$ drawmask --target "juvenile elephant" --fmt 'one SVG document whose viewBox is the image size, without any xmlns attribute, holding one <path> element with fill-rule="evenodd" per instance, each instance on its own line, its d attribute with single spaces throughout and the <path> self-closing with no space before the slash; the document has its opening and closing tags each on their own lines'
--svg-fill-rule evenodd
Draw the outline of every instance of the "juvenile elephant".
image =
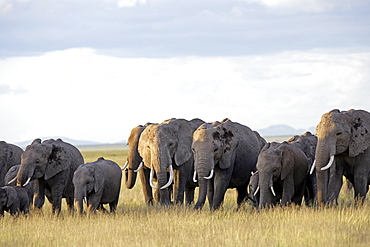
<svg viewBox="0 0 370 247">
<path fill-rule="evenodd" d="M 15 186 L 6 186 L 0 188 L 0 216 L 4 216 L 4 211 L 8 212 L 12 215 L 16 215 L 20 213 L 26 214 L 29 210 L 29 200 L 28 195 L 25 189 L 21 187 Z"/>
<path fill-rule="evenodd" d="M 259 208 L 268 207 L 272 205 L 276 201 L 276 197 L 281 197 L 281 205 L 286 205 L 291 202 L 299 205 L 301 204 L 305 188 L 305 181 L 308 170 L 308 162 L 305 154 L 298 148 L 286 142 L 281 143 L 271 142 L 273 143 L 268 143 L 264 146 L 259 155 L 256 167 L 259 175 L 259 182 L 258 182 L 260 194 Z"/>
<path fill-rule="evenodd" d="M 192 134 L 203 121 L 199 119 L 194 119 L 190 121 L 183 119 L 172 119 L 164 121 L 160 124 L 154 124 L 147 126 L 140 136 L 138 150 L 140 155 L 143 159 L 145 167 L 150 168 L 150 176 L 149 181 L 153 189 L 157 187 L 151 181 L 156 174 L 158 186 L 160 189 L 159 193 L 160 203 L 164 205 L 170 204 L 170 197 L 168 188 L 174 181 L 173 189 L 175 203 L 183 203 L 184 199 L 184 191 L 186 190 L 187 203 L 192 201 L 194 197 L 194 191 L 196 184 L 192 181 L 193 165 L 193 154 L 191 150 Z M 168 169 L 171 177 L 167 178 Z"/>
<path fill-rule="evenodd" d="M 147 123 L 145 126 L 140 125 L 136 127 L 131 130 L 130 135 L 128 139 L 128 152 L 127 161 L 123 169 L 124 171 L 125 184 L 128 189 L 132 189 L 135 184 L 138 172 L 140 177 L 143 193 L 145 201 L 148 205 L 153 205 L 153 195 L 149 180 L 150 176 L 150 168 L 143 165 L 143 161 L 138 151 L 138 146 L 140 137 L 142 133 L 145 129 L 151 123 Z"/>
<path fill-rule="evenodd" d="M 17 186 L 26 186 L 31 180 L 35 180 L 35 187 L 34 206 L 39 209 L 43 206 L 45 191 L 50 194 L 50 198 L 52 205 L 52 212 L 59 214 L 61 209 L 61 204 L 62 198 L 66 198 L 68 207 L 70 211 L 73 209 L 74 188 L 72 182 L 73 174 L 79 165 L 84 163 L 84 159 L 78 149 L 69 143 L 64 142 L 60 139 L 56 140 L 51 139 L 43 141 L 42 144 L 40 139 L 35 139 L 26 149 L 22 156 L 20 168 L 17 175 Z"/>
<path fill-rule="evenodd" d="M 252 175 L 250 179 L 249 186 L 250 190 L 250 194 L 252 198 L 253 199 L 252 204 L 255 208 L 259 208 L 260 196 L 259 188 L 258 184 L 259 182 L 259 174 L 257 170 L 256 172 L 252 172 Z M 274 186 L 274 189 L 276 194 L 275 198 L 272 194 L 272 196 L 268 198 L 268 202 L 269 202 L 274 205 L 279 204 L 279 203 L 281 199 L 282 190 L 278 186 Z"/>
<path fill-rule="evenodd" d="M 114 162 L 100 157 L 97 161 L 80 165 L 74 173 L 73 178 L 73 182 L 75 190 L 75 200 L 78 212 L 81 214 L 83 213 L 83 201 L 85 198 L 89 211 L 94 213 L 104 204 L 109 203 L 110 208 L 110 212 L 115 212 L 119 198 L 122 174 L 121 168 Z"/>
<path fill-rule="evenodd" d="M 20 168 L 20 165 L 15 165 L 10 168 L 6 174 L 4 180 L 6 185 L 9 186 L 16 186 L 16 177 L 18 172 Z M 25 186 L 24 187 L 27 192 L 29 199 L 29 203 L 31 204 L 33 203 L 34 187 L 34 181 L 31 181 Z"/>
<path fill-rule="evenodd" d="M 3 186 L 7 184 L 4 181 L 5 175 L 10 168 L 11 167 L 15 165 L 17 165 L 21 163 L 21 156 L 23 152 L 23 150 L 19 147 L 15 145 L 7 143 L 3 141 L 0 141 L 0 186 Z"/>
<path fill-rule="evenodd" d="M 192 149 L 194 154 L 195 166 L 194 180 L 198 180 L 199 186 L 199 195 L 198 200 L 194 208 L 199 210 L 203 207 L 207 194 L 211 210 L 218 209 L 223 201 L 227 188 L 236 188 L 237 192 L 237 202 L 238 206 L 248 197 L 248 186 L 251 174 L 255 169 L 258 155 L 265 142 L 265 141 L 258 133 L 253 131 L 248 127 L 225 118 L 222 122 L 207 123 L 202 125 L 194 132 L 193 136 Z"/>
<path fill-rule="evenodd" d="M 333 110 L 322 115 L 320 123 L 316 126 L 316 132 L 318 139 L 315 164 L 317 180 L 317 199 L 319 204 L 324 204 L 333 202 L 337 203 L 337 199 L 343 182 L 342 178 L 343 174 L 353 184 L 356 201 L 364 201 L 367 193 L 370 182 L 370 113 L 363 110 L 353 110 L 345 111 Z"/>
</svg>

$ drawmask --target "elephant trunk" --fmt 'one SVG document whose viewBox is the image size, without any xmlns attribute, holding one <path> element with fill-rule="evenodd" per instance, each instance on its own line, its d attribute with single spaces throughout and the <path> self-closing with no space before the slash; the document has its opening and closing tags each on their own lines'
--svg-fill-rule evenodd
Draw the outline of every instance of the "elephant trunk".
<svg viewBox="0 0 370 247">
<path fill-rule="evenodd" d="M 202 168 L 206 166 L 203 164 L 197 164 L 197 167 L 201 167 L 197 169 L 198 175 L 198 180 L 199 190 L 198 199 L 196 204 L 194 207 L 194 209 L 202 209 L 203 205 L 204 206 L 206 199 L 208 188 L 209 179 L 213 178 L 210 176 L 211 172 L 213 176 L 213 168 L 211 171 L 208 169 Z"/>
<path fill-rule="evenodd" d="M 86 193 L 84 193 L 80 190 L 76 191 L 75 192 L 75 205 L 77 209 L 77 211 L 79 214 L 83 214 L 83 201 L 85 197 L 86 199 Z"/>
<path fill-rule="evenodd" d="M 17 174 L 17 186 L 26 186 L 30 181 L 32 177 L 33 173 L 33 169 L 31 169 L 27 166 L 25 165 L 21 165 L 19 170 Z"/>
<path fill-rule="evenodd" d="M 128 189 L 132 189 L 134 186 L 136 182 L 137 174 L 138 173 L 133 170 L 135 169 L 130 168 L 130 165 L 129 168 L 124 171 L 125 173 L 125 184 L 127 188 Z"/>
<path fill-rule="evenodd" d="M 159 191 L 160 197 L 160 203 L 163 205 L 169 205 L 170 203 L 170 197 L 169 192 L 167 187 L 164 188 L 165 185 L 168 184 L 167 173 L 166 169 L 165 171 L 161 171 L 157 173 L 158 185 L 160 189 Z"/>
<path fill-rule="evenodd" d="M 329 172 L 329 170 L 326 170 L 325 167 L 328 167 L 330 163 L 333 159 L 335 152 L 335 146 L 333 145 L 334 148 L 330 147 L 319 140 L 316 150 L 315 163 L 316 172 L 317 184 L 317 200 L 320 205 L 327 203 L 328 195 Z"/>
<path fill-rule="evenodd" d="M 271 207 L 274 202 L 275 192 L 273 188 L 273 185 L 272 176 L 265 175 L 262 173 L 260 173 L 259 176 L 259 186 L 260 196 L 259 209 Z"/>
</svg>

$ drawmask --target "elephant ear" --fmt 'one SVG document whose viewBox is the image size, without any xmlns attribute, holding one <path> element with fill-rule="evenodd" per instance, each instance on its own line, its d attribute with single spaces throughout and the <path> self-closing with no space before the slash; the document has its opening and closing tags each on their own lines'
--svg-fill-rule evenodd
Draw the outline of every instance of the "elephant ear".
<svg viewBox="0 0 370 247">
<path fill-rule="evenodd" d="M 192 149 L 191 151 L 192 139 L 192 135 L 196 128 L 192 128 L 190 123 L 191 122 L 188 121 L 181 123 L 177 131 L 178 142 L 176 151 L 174 155 L 174 159 L 177 166 L 180 166 L 190 160 L 193 156 Z"/>
<path fill-rule="evenodd" d="M 44 144 L 47 150 L 51 150 L 50 151 L 49 161 L 45 171 L 45 180 L 47 180 L 59 173 L 67 169 L 71 166 L 71 161 L 69 156 L 63 147 L 51 144 Z"/>
<path fill-rule="evenodd" d="M 235 150 L 238 145 L 238 140 L 236 134 L 235 128 L 234 127 L 234 123 L 230 121 L 232 120 L 226 119 L 228 120 L 223 120 L 223 121 L 219 126 L 215 127 L 222 133 L 221 138 L 223 142 L 223 150 L 224 152 L 221 159 L 219 163 L 219 167 L 222 169 L 226 169 L 230 167 L 234 162 L 235 158 Z"/>
<path fill-rule="evenodd" d="M 294 160 L 294 156 L 293 151 L 292 149 L 283 144 L 284 145 L 280 145 L 276 150 L 277 152 L 281 153 L 282 170 L 281 171 L 281 180 L 284 180 L 287 176 L 287 175 L 293 171 Z"/>
<path fill-rule="evenodd" d="M 354 121 L 351 127 L 351 138 L 349 146 L 349 155 L 350 157 L 354 157 L 365 151 L 365 150 L 369 148 L 370 144 L 370 114 L 364 111 L 354 111 Z"/>
<path fill-rule="evenodd" d="M 7 197 L 7 207 L 9 207 L 13 204 L 17 197 L 17 194 L 14 188 L 7 186 L 2 188 L 6 191 Z"/>
<path fill-rule="evenodd" d="M 98 192 L 100 188 L 101 189 L 103 185 L 105 180 L 104 177 L 103 171 L 100 167 L 96 166 L 94 168 L 94 191 L 97 192 Z"/>
<path fill-rule="evenodd" d="M 148 147 L 148 132 L 150 128 L 150 126 L 148 126 L 142 133 L 140 136 L 138 144 L 138 151 L 143 160 L 143 164 L 144 163 L 146 167 L 151 167 L 151 153 L 149 148 Z"/>
</svg>

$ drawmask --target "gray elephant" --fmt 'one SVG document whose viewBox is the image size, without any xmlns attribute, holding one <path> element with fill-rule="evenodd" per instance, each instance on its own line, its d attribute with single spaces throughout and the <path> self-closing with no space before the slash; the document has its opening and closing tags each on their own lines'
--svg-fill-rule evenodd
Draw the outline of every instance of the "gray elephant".
<svg viewBox="0 0 370 247">
<path fill-rule="evenodd" d="M 62 198 L 66 198 L 69 211 L 73 210 L 74 189 L 72 181 L 74 171 L 76 170 L 79 165 L 84 163 L 84 159 L 78 149 L 69 143 L 64 142 L 60 139 L 56 140 L 51 139 L 43 141 L 42 144 L 40 139 L 35 139 L 26 149 L 22 156 L 21 165 L 17 175 L 17 186 L 26 186 L 31 180 L 35 180 L 35 187 L 34 206 L 39 209 L 43 206 L 45 193 L 50 193 L 50 197 L 52 205 L 52 212 L 59 214 L 61 209 L 61 204 Z"/>
<path fill-rule="evenodd" d="M 24 188 L 17 186 L 6 186 L 0 188 L 0 216 L 4 216 L 4 211 L 8 212 L 12 215 L 16 215 L 20 213 L 26 214 L 29 210 L 29 200 L 27 192 Z"/>
<path fill-rule="evenodd" d="M 313 135 L 311 132 L 307 132 L 302 135 L 296 135 L 290 138 L 287 142 L 297 147 L 302 150 L 305 154 L 307 158 L 309 166 L 309 169 L 311 169 L 313 165 L 314 159 L 315 161 L 315 156 L 317 141 L 317 136 Z M 304 195 L 306 205 L 311 205 L 314 203 L 316 196 L 317 191 L 316 182 L 316 173 L 310 174 L 312 173 L 308 173 L 306 177 L 306 187 Z"/>
<path fill-rule="evenodd" d="M 119 198 L 122 174 L 121 168 L 114 162 L 100 157 L 97 161 L 80 165 L 74 173 L 73 178 L 73 182 L 75 190 L 74 197 L 75 195 L 75 202 L 77 207 L 77 211 L 81 214 L 83 213 L 83 201 L 85 198 L 89 211 L 90 212 L 95 213 L 97 209 L 102 208 L 104 211 L 103 204 L 109 203 L 110 208 L 110 212 L 115 212 Z"/>
<path fill-rule="evenodd" d="M 356 202 L 359 201 L 364 202 L 370 181 L 370 113 L 363 110 L 355 110 L 345 111 L 333 110 L 322 115 L 320 123 L 316 126 L 316 133 L 318 137 L 318 142 L 316 150 L 316 157 L 315 164 L 317 180 L 317 200 L 320 205 L 333 202 L 337 203 L 338 196 L 343 182 L 342 178 L 343 174 L 353 185 Z"/>
<path fill-rule="evenodd" d="M 150 176 L 149 181 L 152 187 L 156 188 L 152 181 L 155 175 L 157 178 L 157 182 L 160 189 L 159 196 L 161 204 L 166 205 L 170 204 L 170 196 L 168 188 L 174 181 L 173 190 L 175 203 L 183 203 L 184 199 L 184 193 L 186 190 L 186 199 L 187 203 L 193 201 L 196 184 L 192 181 L 193 165 L 193 153 L 191 152 L 192 134 L 203 121 L 199 119 L 194 119 L 190 121 L 183 119 L 169 119 L 160 124 L 154 124 L 147 126 L 140 136 L 138 148 L 139 154 L 143 159 L 145 167 L 150 168 Z M 168 170 L 170 176 L 167 178 Z"/>
<path fill-rule="evenodd" d="M 18 172 L 20 168 L 20 164 L 18 165 L 12 166 L 8 171 L 5 176 L 5 178 L 4 180 L 6 185 L 9 186 L 16 186 L 16 181 L 17 177 L 16 177 Z M 29 199 L 30 204 L 34 203 L 33 202 L 34 190 L 34 181 L 30 181 L 24 188 L 27 192 Z"/>
<path fill-rule="evenodd" d="M 255 208 L 259 208 L 260 196 L 259 185 L 258 187 L 259 179 L 259 174 L 257 170 L 256 172 L 252 172 L 252 175 L 250 179 L 249 186 L 250 191 L 249 192 L 252 200 L 252 204 Z M 277 205 L 280 203 L 281 197 L 281 188 L 278 187 L 280 186 L 275 185 L 274 189 L 276 194 L 275 198 L 273 195 L 267 200 L 273 205 Z M 276 192 L 277 190 L 277 194 Z"/>
<path fill-rule="evenodd" d="M 218 209 L 223 201 L 227 188 L 236 188 L 237 192 L 237 201 L 238 207 L 248 197 L 248 186 L 251 174 L 255 169 L 258 155 L 265 142 L 265 141 L 258 133 L 253 131 L 248 127 L 225 118 L 222 122 L 207 123 L 202 125 L 194 132 L 193 137 L 192 148 L 195 160 L 195 167 L 194 180 L 197 180 L 199 184 L 199 194 L 195 209 L 201 209 L 205 202 L 207 195 L 211 210 Z"/>
<path fill-rule="evenodd" d="M 0 141 L 0 186 L 3 186 L 7 184 L 4 181 L 5 175 L 10 168 L 11 167 L 15 165 L 17 165 L 21 163 L 21 156 L 23 152 L 23 150 L 19 147 L 15 145 L 7 143 L 3 141 Z"/>
<path fill-rule="evenodd" d="M 301 204 L 305 188 L 305 182 L 309 167 L 306 155 L 298 148 L 293 145 L 286 142 L 281 143 L 271 142 L 273 143 L 268 143 L 264 146 L 259 155 L 256 167 L 259 175 L 259 182 L 258 182 L 260 194 L 259 208 L 269 207 L 276 202 L 276 197 L 281 197 L 281 205 L 286 205 L 292 202 L 299 205 Z"/>
<path fill-rule="evenodd" d="M 153 195 L 149 180 L 150 176 L 150 168 L 143 165 L 143 161 L 138 151 L 138 146 L 140 137 L 142 133 L 148 125 L 151 125 L 151 123 L 147 123 L 145 126 L 140 125 L 136 127 L 131 130 L 130 135 L 128 139 L 128 154 L 126 163 L 122 170 L 124 170 L 125 177 L 125 184 L 128 189 L 132 189 L 134 187 L 136 180 L 138 172 L 140 177 L 145 202 L 149 205 L 153 205 Z M 158 195 L 158 190 L 156 194 Z"/>
</svg>

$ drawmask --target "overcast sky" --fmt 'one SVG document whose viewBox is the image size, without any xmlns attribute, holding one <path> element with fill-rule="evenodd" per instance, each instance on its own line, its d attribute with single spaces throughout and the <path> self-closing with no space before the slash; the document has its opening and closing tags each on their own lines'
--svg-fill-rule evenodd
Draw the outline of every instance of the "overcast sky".
<svg viewBox="0 0 370 247">
<path fill-rule="evenodd" d="M 317 125 L 322 114 L 336 108 L 341 110 L 356 109 L 370 110 L 370 0 L 199 0 L 62 0 L 58 1 L 40 0 L 0 0 L 0 139 L 9 142 L 16 142 L 47 136 L 58 136 L 103 142 L 115 142 L 127 139 L 131 129 L 137 125 L 149 122 L 159 122 L 172 117 L 191 119 L 200 118 L 208 122 L 220 120 L 226 117 L 255 129 L 261 129 L 274 124 L 287 124 L 295 128 L 308 128 Z"/>
</svg>

